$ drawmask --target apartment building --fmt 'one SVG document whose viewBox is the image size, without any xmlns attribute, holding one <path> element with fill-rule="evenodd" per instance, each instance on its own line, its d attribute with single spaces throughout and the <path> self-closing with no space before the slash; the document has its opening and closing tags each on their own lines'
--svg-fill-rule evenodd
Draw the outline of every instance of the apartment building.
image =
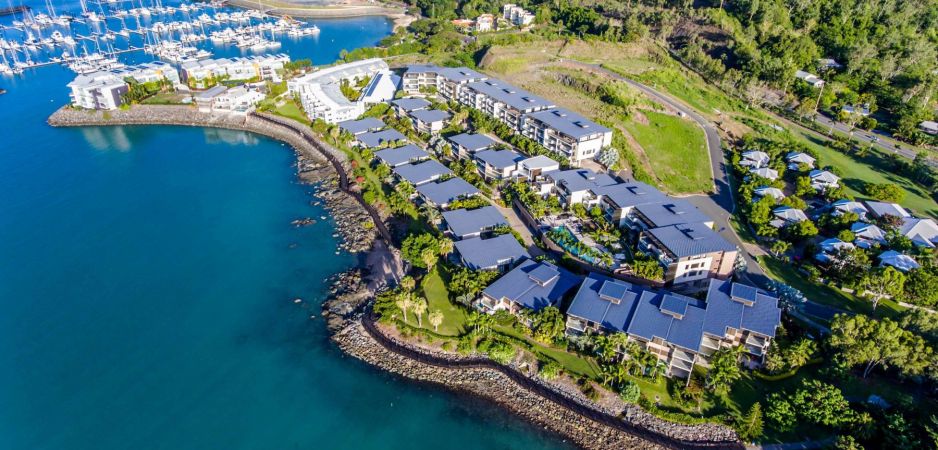
<svg viewBox="0 0 938 450">
<path fill-rule="evenodd" d="M 687 291 L 699 290 L 707 286 L 709 278 L 726 279 L 732 276 L 738 253 L 738 248 L 709 227 L 701 223 L 689 223 L 649 229 L 641 233 L 638 242 L 638 249 L 654 257 L 664 269 L 664 279 L 665 283 Z"/>
<path fill-rule="evenodd" d="M 70 89 L 70 96 L 71 104 L 81 108 L 99 110 L 114 110 L 122 105 L 122 96 L 129 90 L 126 82 L 119 76 L 110 72 L 95 72 L 95 73 L 79 75 L 66 86 Z"/>
<path fill-rule="evenodd" d="M 547 110 L 526 114 L 522 131 L 523 135 L 534 140 L 549 150 L 553 151 L 565 156 L 571 161 L 580 161 L 594 158 L 602 149 L 611 145 L 612 141 L 612 131 L 578 114 L 563 108 L 555 108 Z"/>
</svg>

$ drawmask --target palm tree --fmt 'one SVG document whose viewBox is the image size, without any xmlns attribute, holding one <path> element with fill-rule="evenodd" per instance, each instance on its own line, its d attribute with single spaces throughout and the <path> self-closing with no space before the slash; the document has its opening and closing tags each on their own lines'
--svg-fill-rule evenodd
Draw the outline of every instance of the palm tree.
<svg viewBox="0 0 938 450">
<path fill-rule="evenodd" d="M 418 327 L 422 327 L 422 315 L 426 313 L 428 309 L 428 305 L 425 299 L 420 298 L 413 301 L 411 308 L 413 312 L 417 318 L 418 323 Z"/>
<path fill-rule="evenodd" d="M 434 331 L 438 333 L 438 328 L 442 323 L 444 319 L 443 313 L 439 310 L 435 310 L 429 314 L 428 319 L 430 324 L 434 327 Z"/>
<path fill-rule="evenodd" d="M 432 248 L 426 248 L 421 254 L 421 258 L 422 262 L 427 266 L 428 273 L 432 270 L 436 263 L 438 259 L 437 251 Z"/>
<path fill-rule="evenodd" d="M 404 276 L 400 281 L 400 286 L 404 291 L 409 293 L 413 291 L 415 287 L 415 281 L 413 277 L 409 276 Z"/>
<path fill-rule="evenodd" d="M 332 138 L 334 145 L 337 145 L 337 141 L 341 133 L 341 129 L 337 126 L 334 126 L 329 129 L 329 134 Z"/>
<path fill-rule="evenodd" d="M 453 241 L 445 237 L 439 240 L 439 253 L 441 257 L 445 257 L 451 253 L 454 249 L 454 245 Z"/>
<path fill-rule="evenodd" d="M 492 316 L 474 311 L 470 315 L 467 320 L 467 325 L 473 328 L 473 331 L 482 335 L 487 335 L 490 330 L 494 320 Z"/>
<path fill-rule="evenodd" d="M 437 222 L 441 216 L 441 214 L 438 209 L 429 203 L 425 203 L 421 208 L 421 212 L 427 217 L 427 221 L 431 223 Z"/>
<path fill-rule="evenodd" d="M 395 303 L 396 306 L 401 309 L 403 316 L 404 322 L 407 323 L 407 311 L 413 306 L 413 302 L 409 293 L 401 293 L 398 299 Z"/>
</svg>

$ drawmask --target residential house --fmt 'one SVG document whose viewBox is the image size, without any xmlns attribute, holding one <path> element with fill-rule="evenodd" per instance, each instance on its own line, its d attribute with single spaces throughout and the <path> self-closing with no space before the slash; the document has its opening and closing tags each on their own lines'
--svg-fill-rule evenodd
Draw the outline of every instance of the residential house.
<svg viewBox="0 0 938 450">
<path fill-rule="evenodd" d="M 912 215 L 897 203 L 891 203 L 875 201 L 866 201 L 865 203 L 870 215 L 875 218 L 883 218 L 887 216 L 891 216 L 896 218 L 903 219 L 910 218 Z"/>
<path fill-rule="evenodd" d="M 392 168 L 396 168 L 403 165 L 412 164 L 422 161 L 428 160 L 430 157 L 428 153 L 419 147 L 413 144 L 408 144 L 403 146 L 376 151 L 375 156 L 381 163 L 386 164 Z"/>
<path fill-rule="evenodd" d="M 483 290 L 477 306 L 484 311 L 493 311 L 505 310 L 516 314 L 523 310 L 537 312 L 548 306 L 559 307 L 564 296 L 579 285 L 581 278 L 564 269 L 547 262 L 540 262 L 527 259 Z"/>
<path fill-rule="evenodd" d="M 422 109 L 408 113 L 416 130 L 421 133 L 432 134 L 437 134 L 445 127 L 447 122 L 451 116 L 448 112 L 442 110 L 434 109 L 430 110 L 426 109 Z"/>
<path fill-rule="evenodd" d="M 503 17 L 514 25 L 521 26 L 526 26 L 534 22 L 535 15 L 514 4 L 505 4 L 503 7 Z"/>
<path fill-rule="evenodd" d="M 588 119 L 583 116 L 563 108 L 554 108 L 526 114 L 522 131 L 523 135 L 534 140 L 549 150 L 565 156 L 572 164 L 577 165 L 585 159 L 593 159 L 602 149 L 611 145 L 612 137 L 611 130 Z"/>
<path fill-rule="evenodd" d="M 379 119 L 370 117 L 364 119 L 343 121 L 337 124 L 341 130 L 354 136 L 360 135 L 364 133 L 382 130 L 385 126 L 384 122 Z"/>
<path fill-rule="evenodd" d="M 938 244 L 938 225 L 934 220 L 930 219 L 914 218 L 905 218 L 898 230 L 899 233 L 912 241 L 916 246 L 926 248 L 935 248 Z"/>
<path fill-rule="evenodd" d="M 544 173 L 560 170 L 560 163 L 546 156 L 542 155 L 531 157 L 518 162 L 518 169 L 515 176 L 526 179 L 532 182 L 539 180 Z"/>
<path fill-rule="evenodd" d="M 389 146 L 398 143 L 403 143 L 407 141 L 406 136 L 394 129 L 387 129 L 385 130 L 362 133 L 356 136 L 354 143 L 367 148 L 376 148 Z"/>
<path fill-rule="evenodd" d="M 824 86 L 825 82 L 817 76 L 804 71 L 798 70 L 795 74 L 796 78 L 802 80 L 808 84 L 815 88 L 820 88 Z"/>
<path fill-rule="evenodd" d="M 543 174 L 545 179 L 538 189 L 543 196 L 552 193 L 557 194 L 562 204 L 568 206 L 576 204 L 583 204 L 587 207 L 595 206 L 600 201 L 600 196 L 596 194 L 599 188 L 614 185 L 618 182 L 606 173 L 597 174 L 590 169 L 573 169 L 561 171 L 548 172 Z"/>
<path fill-rule="evenodd" d="M 417 187 L 417 193 L 427 202 L 442 208 L 446 208 L 454 201 L 464 198 L 475 196 L 480 194 L 479 190 L 461 178 L 454 177 L 442 182 L 427 183 Z"/>
<path fill-rule="evenodd" d="M 681 285 L 682 289 L 692 290 L 706 287 L 708 278 L 726 279 L 732 276 L 739 249 L 709 227 L 701 223 L 687 223 L 648 229 L 640 234 L 638 245 L 642 251 L 655 257 L 664 269 L 664 282 L 671 285 Z"/>
<path fill-rule="evenodd" d="M 761 198 L 766 196 L 771 197 L 777 202 L 775 203 L 781 202 L 786 197 L 782 190 L 774 187 L 768 186 L 763 186 L 756 188 L 753 192 L 754 195 Z"/>
<path fill-rule="evenodd" d="M 782 228 L 789 225 L 809 220 L 806 214 L 801 210 L 786 206 L 775 208 L 772 212 L 776 219 L 770 221 L 770 225 L 776 228 Z"/>
<path fill-rule="evenodd" d="M 867 208 L 863 204 L 863 203 L 847 199 L 843 199 L 833 202 L 831 205 L 833 209 L 832 215 L 836 216 L 840 216 L 846 213 L 856 213 L 861 220 L 865 219 L 868 212 Z"/>
<path fill-rule="evenodd" d="M 447 228 L 447 234 L 451 235 L 455 240 L 460 240 L 472 238 L 484 237 L 496 228 L 508 226 L 508 222 L 495 206 L 485 206 L 474 210 L 463 209 L 444 211 L 442 215 Z"/>
<path fill-rule="evenodd" d="M 855 236 L 854 244 L 858 247 L 865 249 L 869 249 L 877 245 L 881 246 L 887 243 L 886 233 L 876 225 L 863 222 L 856 222 L 851 225 L 850 230 Z"/>
<path fill-rule="evenodd" d="M 452 175 L 452 171 L 438 161 L 430 159 L 422 162 L 399 165 L 393 168 L 393 173 L 401 179 L 406 181 L 417 187 L 433 182 L 444 176 Z"/>
<path fill-rule="evenodd" d="M 889 250 L 880 254 L 878 257 L 881 267 L 890 266 L 902 272 L 908 272 L 908 271 L 920 268 L 920 264 L 915 261 L 915 259 L 909 256 L 893 250 Z"/>
<path fill-rule="evenodd" d="M 938 122 L 932 121 L 922 121 L 919 125 L 919 129 L 923 132 L 930 135 L 938 135 Z"/>
<path fill-rule="evenodd" d="M 774 181 L 779 178 L 779 174 L 777 170 L 765 167 L 760 168 L 754 168 L 750 169 L 750 173 L 754 176 L 756 176 L 767 180 Z"/>
<path fill-rule="evenodd" d="M 815 259 L 824 263 L 828 263 L 834 260 L 840 252 L 854 249 L 855 245 L 851 243 L 842 241 L 836 238 L 829 238 L 819 243 L 820 252 L 815 255 Z"/>
<path fill-rule="evenodd" d="M 744 167 L 748 167 L 751 169 L 757 169 L 767 167 L 771 160 L 770 156 L 765 152 L 753 150 L 744 152 L 741 155 L 740 165 Z"/>
<path fill-rule="evenodd" d="M 492 14 L 483 14 L 476 18 L 474 25 L 475 31 L 480 32 L 485 32 L 492 31 L 494 27 L 495 19 Z"/>
<path fill-rule="evenodd" d="M 818 61 L 818 67 L 821 69 L 829 69 L 838 70 L 843 68 L 844 66 L 835 60 L 828 58 L 819 58 Z"/>
<path fill-rule="evenodd" d="M 847 104 L 842 107 L 842 112 L 848 114 L 855 114 L 864 117 L 870 116 L 871 112 L 869 108 L 869 104 L 865 104 L 858 107 L 851 105 Z"/>
<path fill-rule="evenodd" d="M 799 170 L 802 164 L 807 166 L 808 168 L 813 169 L 816 161 L 814 157 L 802 152 L 791 152 L 786 156 L 786 160 L 788 163 L 788 169 L 796 171 Z"/>
<path fill-rule="evenodd" d="M 452 136 L 446 139 L 451 143 L 454 154 L 460 158 L 464 158 L 469 157 L 478 152 L 489 149 L 498 144 L 495 140 L 483 134 L 463 133 Z"/>
<path fill-rule="evenodd" d="M 257 104 L 267 96 L 256 89 L 250 89 L 243 85 L 231 88 L 225 92 L 214 97 L 212 109 L 215 111 L 227 112 L 237 114 L 245 115 L 254 110 Z"/>
<path fill-rule="evenodd" d="M 516 171 L 518 162 L 524 159 L 524 156 L 514 150 L 504 149 L 498 150 L 492 149 L 475 153 L 473 157 L 476 163 L 478 169 L 487 180 L 502 180 L 512 177 Z"/>
<path fill-rule="evenodd" d="M 217 85 L 206 90 L 195 92 L 193 95 L 193 99 L 200 113 L 201 112 L 212 112 L 215 98 L 225 93 L 228 89 L 223 85 Z"/>
<path fill-rule="evenodd" d="M 830 188 L 835 188 L 839 187 L 840 178 L 829 171 L 816 169 L 809 172 L 809 177 L 811 181 L 811 186 L 818 191 L 823 191 Z"/>
<path fill-rule="evenodd" d="M 467 239 L 454 242 L 454 247 L 462 264 L 473 270 L 494 270 L 503 272 L 509 269 L 522 260 L 531 257 L 511 234 L 505 234 L 486 239 Z"/>
</svg>

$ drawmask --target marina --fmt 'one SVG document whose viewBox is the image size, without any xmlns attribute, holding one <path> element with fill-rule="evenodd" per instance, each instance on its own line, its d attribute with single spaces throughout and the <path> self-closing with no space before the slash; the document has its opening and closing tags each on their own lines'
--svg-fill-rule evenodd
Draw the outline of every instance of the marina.
<svg viewBox="0 0 938 450">
<path fill-rule="evenodd" d="M 86 74 L 104 70 L 118 70 L 126 66 L 118 57 L 123 54 L 141 52 L 172 64 L 212 58 L 218 48 L 234 47 L 243 52 L 256 54 L 281 49 L 283 39 L 317 38 L 321 32 L 318 26 L 286 16 L 276 17 L 259 10 L 241 10 L 227 6 L 224 2 L 182 3 L 175 6 L 164 6 L 162 0 L 80 0 L 78 9 L 71 11 L 56 6 L 47 0 L 43 12 L 36 8 L 8 8 L 12 21 L 0 23 L 0 75 L 18 75 L 30 70 L 52 65 L 64 65 L 77 74 Z"/>
</svg>

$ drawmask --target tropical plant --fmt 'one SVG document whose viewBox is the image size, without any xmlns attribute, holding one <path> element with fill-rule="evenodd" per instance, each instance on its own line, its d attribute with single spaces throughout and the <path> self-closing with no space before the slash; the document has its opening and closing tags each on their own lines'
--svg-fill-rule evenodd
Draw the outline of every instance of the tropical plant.
<svg viewBox="0 0 938 450">
<path fill-rule="evenodd" d="M 394 304 L 401 310 L 404 322 L 407 323 L 407 313 L 413 305 L 411 294 L 402 292 Z"/>
<path fill-rule="evenodd" d="M 411 308 L 418 321 L 418 327 L 422 327 L 422 316 L 427 312 L 428 308 L 428 304 L 426 300 L 422 298 L 418 298 L 413 300 Z"/>
<path fill-rule="evenodd" d="M 434 327 L 434 331 L 437 332 L 439 331 L 439 326 L 443 323 L 444 317 L 444 313 L 440 310 L 435 310 L 429 313 L 428 319 L 429 323 Z"/>
</svg>

